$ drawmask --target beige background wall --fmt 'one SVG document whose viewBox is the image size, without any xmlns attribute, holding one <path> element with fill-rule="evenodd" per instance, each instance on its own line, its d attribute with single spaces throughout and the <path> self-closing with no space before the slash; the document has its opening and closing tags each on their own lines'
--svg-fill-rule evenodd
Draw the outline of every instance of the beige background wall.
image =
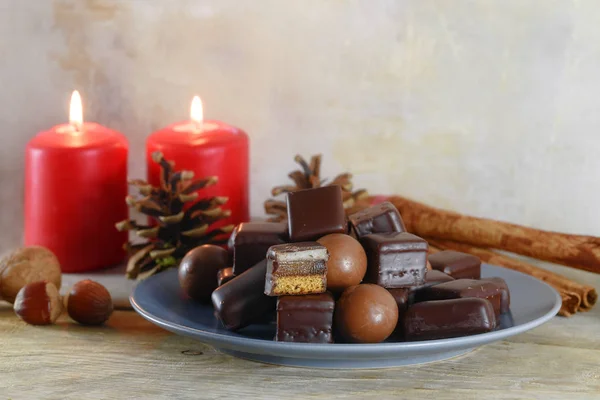
<svg viewBox="0 0 600 400">
<path fill-rule="evenodd" d="M 255 216 L 262 213 L 261 204 L 274 184 L 285 182 L 294 154 L 325 153 L 325 173 L 352 170 L 358 183 L 376 193 L 401 193 L 441 206 L 544 228 L 600 235 L 600 213 L 596 212 L 600 193 L 600 98 L 600 3 L 596 1 L 539 1 L 307 0 L 0 0 L 0 202 L 1 249 L 19 242 L 21 235 L 23 146 L 37 131 L 65 121 L 70 90 L 79 88 L 85 99 L 86 117 L 126 133 L 131 143 L 130 176 L 143 176 L 144 138 L 156 128 L 187 117 L 191 96 L 197 92 L 204 98 L 206 118 L 221 119 L 244 128 L 252 136 L 252 209 Z"/>
</svg>

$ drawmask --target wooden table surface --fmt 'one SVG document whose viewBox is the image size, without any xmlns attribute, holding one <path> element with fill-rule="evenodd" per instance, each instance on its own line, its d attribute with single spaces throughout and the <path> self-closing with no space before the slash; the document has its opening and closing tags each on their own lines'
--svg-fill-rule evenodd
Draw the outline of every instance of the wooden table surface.
<svg viewBox="0 0 600 400">
<path fill-rule="evenodd" d="M 273 366 L 233 358 L 199 342 L 172 334 L 147 322 L 132 311 L 116 311 L 105 327 L 89 328 L 72 324 L 64 314 L 56 325 L 48 327 L 28 326 L 15 317 L 9 304 L 1 303 L 0 308 L 0 399 L 125 399 L 130 398 L 227 399 L 348 399 L 462 399 L 600 399 L 600 306 L 588 313 L 581 313 L 569 319 L 557 317 L 541 327 L 507 340 L 485 346 L 465 356 L 436 363 L 383 370 L 320 370 Z M 591 283 L 600 289 L 600 277 L 581 272 L 567 270 L 568 274 Z"/>
</svg>

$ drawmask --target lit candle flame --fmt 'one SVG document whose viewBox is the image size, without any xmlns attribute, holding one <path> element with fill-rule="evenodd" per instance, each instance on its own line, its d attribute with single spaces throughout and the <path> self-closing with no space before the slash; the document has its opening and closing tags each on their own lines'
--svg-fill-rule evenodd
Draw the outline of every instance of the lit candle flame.
<svg viewBox="0 0 600 400">
<path fill-rule="evenodd" d="M 70 124 L 74 126 L 79 131 L 83 124 L 83 119 L 82 102 L 81 97 L 78 91 L 74 90 L 72 94 L 70 103 L 69 120 Z"/>
<path fill-rule="evenodd" d="M 199 96 L 194 96 L 191 105 L 190 114 L 191 120 L 198 124 L 202 124 L 203 120 L 203 106 L 201 100 Z"/>
</svg>

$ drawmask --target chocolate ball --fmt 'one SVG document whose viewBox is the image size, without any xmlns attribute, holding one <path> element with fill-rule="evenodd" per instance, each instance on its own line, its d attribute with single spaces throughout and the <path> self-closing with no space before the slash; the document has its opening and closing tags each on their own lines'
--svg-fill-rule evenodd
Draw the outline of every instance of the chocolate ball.
<svg viewBox="0 0 600 400">
<path fill-rule="evenodd" d="M 378 343 L 383 341 L 391 335 L 398 323 L 398 307 L 393 296 L 385 288 L 372 284 L 361 284 L 346 289 L 336 304 L 334 316 L 336 330 L 343 340 L 352 343 Z"/>
<path fill-rule="evenodd" d="M 365 251 L 359 242 L 355 239 L 348 235 L 336 233 L 327 235 L 319 239 L 317 242 L 326 247 L 329 253 L 329 259 L 327 263 L 327 289 L 333 292 L 339 293 L 351 286 L 358 285 L 364 277 L 367 267 L 367 259 Z"/>
<path fill-rule="evenodd" d="M 184 293 L 192 299 L 205 302 L 210 300 L 211 293 L 217 288 L 217 274 L 220 269 L 227 267 L 228 259 L 228 251 L 218 246 L 207 244 L 195 248 L 188 252 L 181 261 L 179 267 L 178 274 L 180 285 Z"/>
</svg>

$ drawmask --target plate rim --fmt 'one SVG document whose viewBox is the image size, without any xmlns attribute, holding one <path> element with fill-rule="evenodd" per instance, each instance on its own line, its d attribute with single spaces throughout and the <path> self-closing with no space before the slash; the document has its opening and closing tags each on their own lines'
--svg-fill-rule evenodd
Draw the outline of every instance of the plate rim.
<svg viewBox="0 0 600 400">
<path fill-rule="evenodd" d="M 495 268 L 502 268 L 543 285 L 554 293 L 555 301 L 553 307 L 543 315 L 529 322 L 500 330 L 474 335 L 452 338 L 410 342 L 391 342 L 371 344 L 352 344 L 342 343 L 324 344 L 281 342 L 238 336 L 231 336 L 216 332 L 210 332 L 167 321 L 148 312 L 139 304 L 135 297 L 140 285 L 136 285 L 129 299 L 134 310 L 144 318 L 166 330 L 202 341 L 218 347 L 242 350 L 247 353 L 260 354 L 266 353 L 277 354 L 284 352 L 295 357 L 316 357 L 317 353 L 329 356 L 334 356 L 342 352 L 348 355 L 366 355 L 383 357 L 387 354 L 390 358 L 397 357 L 399 352 L 432 351 L 438 352 L 450 348 L 467 348 L 480 346 L 484 344 L 503 339 L 528 331 L 541 325 L 553 318 L 559 310 L 562 304 L 562 300 L 558 292 L 545 282 L 526 274 L 491 264 L 481 263 Z M 149 279 L 158 279 L 159 275 L 148 278 Z"/>
</svg>

